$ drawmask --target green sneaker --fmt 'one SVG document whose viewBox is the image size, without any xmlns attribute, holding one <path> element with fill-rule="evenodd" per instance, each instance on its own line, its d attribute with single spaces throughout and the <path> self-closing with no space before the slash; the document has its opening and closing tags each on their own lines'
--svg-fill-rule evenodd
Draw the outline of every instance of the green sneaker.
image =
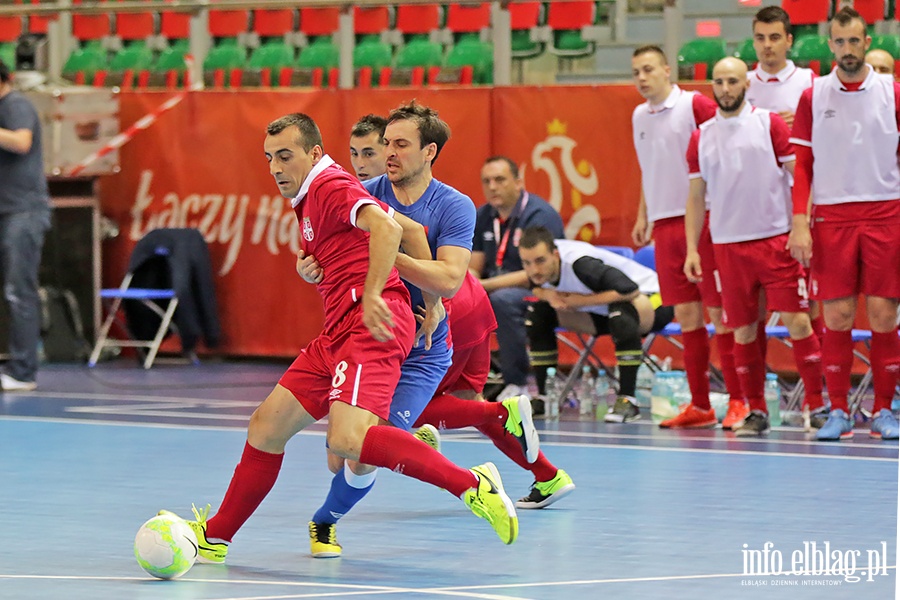
<svg viewBox="0 0 900 600">
<path fill-rule="evenodd" d="M 572 492 L 575 488 L 573 481 L 569 475 L 563 470 L 559 469 L 554 478 L 546 482 L 534 482 L 531 487 L 531 491 L 528 496 L 523 497 L 516 502 L 516 507 L 524 509 L 540 509 L 546 507 Z"/>
<path fill-rule="evenodd" d="M 308 525 L 310 541 L 311 553 L 314 558 L 331 558 L 340 557 L 342 553 L 342 546 L 336 541 L 336 524 L 320 524 L 310 521 Z"/>
<path fill-rule="evenodd" d="M 533 463 L 537 460 L 540 450 L 539 437 L 532 418 L 532 405 L 529 397 L 525 395 L 510 397 L 500 403 L 508 410 L 508 417 L 504 428 L 518 440 L 528 463 Z"/>
<path fill-rule="evenodd" d="M 512 544 L 518 537 L 518 522 L 514 505 L 504 491 L 499 473 L 493 463 L 489 462 L 471 469 L 478 479 L 478 487 L 467 490 L 463 495 L 463 500 L 475 515 L 488 521 L 494 529 L 504 544 Z"/>
<path fill-rule="evenodd" d="M 192 521 L 185 520 L 186 524 L 194 531 L 198 541 L 198 554 L 197 561 L 201 563 L 210 564 L 220 564 L 224 563 L 228 550 L 228 544 L 224 542 L 211 542 L 206 539 L 206 523 L 210 509 L 209 503 L 201 512 L 192 503 L 192 510 L 196 520 Z M 157 514 L 177 515 L 170 511 L 162 510 Z"/>
<path fill-rule="evenodd" d="M 435 427 L 429 424 L 424 424 L 415 431 L 413 435 L 417 438 L 430 446 L 440 453 L 441 447 L 440 433 Z"/>
</svg>

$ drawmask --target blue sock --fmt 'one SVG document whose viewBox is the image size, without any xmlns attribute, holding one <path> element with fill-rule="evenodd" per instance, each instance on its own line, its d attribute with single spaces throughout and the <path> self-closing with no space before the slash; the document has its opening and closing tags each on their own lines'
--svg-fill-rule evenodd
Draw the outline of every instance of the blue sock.
<svg viewBox="0 0 900 600">
<path fill-rule="evenodd" d="M 334 475 L 330 490 L 323 504 L 314 515 L 312 521 L 319 524 L 334 524 L 355 506 L 372 488 L 374 484 L 377 470 L 362 476 L 356 475 L 345 466 L 342 471 Z"/>
</svg>

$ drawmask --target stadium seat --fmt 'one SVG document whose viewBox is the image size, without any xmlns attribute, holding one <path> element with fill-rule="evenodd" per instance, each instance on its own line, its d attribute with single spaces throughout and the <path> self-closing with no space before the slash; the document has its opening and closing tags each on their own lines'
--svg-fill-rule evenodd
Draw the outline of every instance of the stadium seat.
<svg viewBox="0 0 900 600">
<path fill-rule="evenodd" d="M 108 64 L 107 53 L 99 39 L 85 42 L 84 46 L 73 50 L 66 61 L 62 69 L 62 76 L 78 84 L 91 83 L 96 73 L 106 69 Z"/>
<path fill-rule="evenodd" d="M 874 24 L 885 20 L 887 4 L 884 0 L 853 0 L 853 7 L 866 22 L 870 26 Z"/>
<path fill-rule="evenodd" d="M 782 0 L 782 8 L 788 13 L 792 25 L 815 25 L 828 20 L 833 9 L 833 0 Z"/>
<path fill-rule="evenodd" d="M 869 49 L 882 49 L 892 55 L 895 60 L 900 60 L 900 35 L 894 34 L 877 34 L 872 36 L 872 43 Z"/>
<path fill-rule="evenodd" d="M 208 29 L 209 33 L 214 39 L 223 38 L 236 38 L 248 31 L 249 21 L 249 11 L 245 10 L 233 10 L 209 9 Z"/>
<path fill-rule="evenodd" d="M 490 3 L 484 2 L 479 4 L 469 5 L 463 5 L 456 3 L 448 5 L 447 10 L 445 28 L 452 34 L 455 43 L 465 40 L 479 40 L 481 32 L 491 27 L 491 10 Z"/>
<path fill-rule="evenodd" d="M 401 36 L 405 42 L 396 52 L 394 64 L 396 69 L 402 70 L 420 67 L 425 70 L 442 65 L 444 52 L 441 44 L 430 39 L 431 33 L 437 31 L 440 27 L 440 7 L 436 3 L 426 5 L 401 5 L 397 7 L 395 29 Z"/>
<path fill-rule="evenodd" d="M 57 16 L 37 15 L 28 15 L 26 21 L 27 23 L 26 32 L 31 34 L 45 36 L 47 35 L 50 21 L 52 20 L 56 20 Z M 41 0 L 30 0 L 30 3 L 37 4 L 41 2 Z M 22 4 L 24 0 L 15 0 L 15 4 Z"/>
<path fill-rule="evenodd" d="M 244 71 L 242 79 L 242 86 L 260 86 L 267 87 L 280 85 L 280 74 L 282 69 L 290 69 L 294 63 L 295 59 L 293 46 L 289 45 L 281 38 L 271 38 L 264 42 L 252 52 L 247 67 Z"/>
<path fill-rule="evenodd" d="M 185 12 L 163 11 L 160 14 L 160 34 L 171 43 L 175 40 L 187 40 L 190 35 L 190 13 Z"/>
<path fill-rule="evenodd" d="M 148 10 L 147 12 L 140 12 L 116 13 L 115 24 L 115 35 L 124 42 L 128 42 L 142 40 L 146 40 L 155 34 L 155 17 L 154 13 Z"/>
<path fill-rule="evenodd" d="M 337 73 L 340 60 L 340 51 L 332 38 L 339 25 L 339 9 L 333 8 L 300 8 L 300 30 L 306 38 L 306 45 L 301 48 L 299 56 L 295 66 L 302 70 L 307 70 L 311 73 L 316 69 L 321 69 L 324 74 Z"/>
<path fill-rule="evenodd" d="M 22 34 L 23 28 L 23 21 L 21 17 L 17 16 L 0 16 L 0 59 L 11 69 L 16 69 L 16 48 L 18 37 Z"/>
<path fill-rule="evenodd" d="M 734 57 L 739 58 L 747 64 L 748 68 L 752 68 L 756 64 L 758 60 L 753 43 L 753 38 L 748 38 L 739 44 L 734 53 Z"/>
<path fill-rule="evenodd" d="M 721 38 L 697 38 L 684 44 L 678 54 L 678 65 L 679 79 L 686 80 L 707 80 L 711 78 L 713 66 L 720 60 L 726 57 L 727 53 L 725 41 Z"/>
<path fill-rule="evenodd" d="M 547 24 L 552 32 L 552 41 L 549 51 L 559 56 L 572 57 L 588 56 L 594 53 L 595 45 L 594 41 L 585 39 L 582 32 L 583 28 L 595 24 L 597 17 L 596 2 L 577 2 L 550 3 L 548 7 Z"/>
<path fill-rule="evenodd" d="M 354 30 L 356 37 L 356 45 L 354 49 L 353 62 L 355 69 L 368 69 L 371 77 L 377 76 L 380 83 L 380 73 L 385 69 L 390 67 L 393 59 L 393 49 L 391 45 L 383 40 L 383 36 L 387 33 L 390 27 L 390 10 L 386 7 L 376 7 L 366 8 L 356 7 L 354 14 Z"/>
<path fill-rule="evenodd" d="M 84 14 L 72 13 L 72 36 L 80 42 L 101 40 L 109 35 L 111 31 L 110 24 L 110 14 L 106 13 L 94 14 Z M 82 0 L 73 0 L 72 5 L 82 4 Z"/>
<path fill-rule="evenodd" d="M 281 9 L 265 10 L 261 9 L 253 11 L 253 32 L 257 34 L 262 40 L 267 40 L 270 38 L 282 38 L 286 35 L 294 31 L 296 12 L 291 9 Z"/>
<path fill-rule="evenodd" d="M 475 39 L 462 40 L 451 48 L 447 55 L 439 77 L 458 76 L 458 83 L 493 84 L 493 48 L 492 44 Z M 465 67 L 472 68 L 471 81 L 464 81 L 467 79 Z M 450 82 L 445 80 L 436 82 Z"/>
<path fill-rule="evenodd" d="M 543 12 L 543 8 L 540 2 L 524 2 L 509 5 L 508 9 L 510 13 L 511 27 L 511 49 L 512 57 L 516 59 L 524 59 L 536 57 L 543 53 L 545 46 L 544 42 L 532 40 L 533 34 L 542 23 L 541 19 Z"/>
<path fill-rule="evenodd" d="M 326 72 L 330 69 L 337 69 L 339 66 L 339 49 L 328 36 L 321 36 L 316 38 L 307 46 L 301 50 L 295 66 L 302 68 L 323 68 Z"/>
<path fill-rule="evenodd" d="M 826 75 L 832 70 L 833 54 L 828 45 L 828 36 L 809 35 L 795 39 L 791 54 L 793 60 L 799 66 L 811 68 L 818 75 Z"/>
<path fill-rule="evenodd" d="M 218 45 L 212 47 L 203 62 L 203 69 L 204 85 L 215 88 L 230 87 L 237 87 L 240 83 L 239 79 L 242 70 L 246 65 L 247 58 L 246 51 L 238 42 L 237 38 L 226 38 L 219 41 Z"/>
</svg>

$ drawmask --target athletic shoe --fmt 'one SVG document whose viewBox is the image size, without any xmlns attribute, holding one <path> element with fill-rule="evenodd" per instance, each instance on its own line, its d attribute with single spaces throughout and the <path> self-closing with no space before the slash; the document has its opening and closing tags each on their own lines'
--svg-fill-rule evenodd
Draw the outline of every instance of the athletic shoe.
<svg viewBox="0 0 900 600">
<path fill-rule="evenodd" d="M 465 503 L 475 515 L 488 521 L 504 544 L 511 544 L 516 541 L 518 534 L 518 521 L 514 505 L 504 491 L 499 473 L 493 463 L 489 462 L 471 469 L 478 479 L 478 486 L 465 491 L 462 498 Z"/>
<path fill-rule="evenodd" d="M 514 397 L 522 395 L 527 393 L 527 389 L 526 387 L 513 384 L 507 384 L 496 397 L 496 401 L 502 401 Z"/>
<path fill-rule="evenodd" d="M 504 400 L 502 404 L 508 412 L 508 416 L 504 426 L 506 430 L 518 440 L 528 463 L 533 463 L 537 460 L 540 448 L 539 437 L 533 423 L 531 402 L 528 396 L 522 395 Z"/>
<path fill-rule="evenodd" d="M 834 441 L 850 439 L 853 437 L 853 423 L 845 411 L 840 409 L 834 409 L 830 413 L 826 422 L 818 431 L 816 435 L 817 440 L 824 441 Z"/>
<path fill-rule="evenodd" d="M 0 373 L 0 387 L 2 387 L 2 391 L 15 392 L 21 392 L 32 391 L 37 388 L 37 384 L 33 381 L 27 382 L 18 380 L 4 373 Z"/>
<path fill-rule="evenodd" d="M 889 409 L 881 409 L 878 414 L 873 420 L 871 425 L 870 436 L 874 438 L 879 438 L 883 440 L 895 440 L 900 438 L 900 427 L 896 418 Z"/>
<path fill-rule="evenodd" d="M 319 524 L 312 521 L 308 522 L 311 553 L 313 558 L 331 558 L 340 557 L 342 553 L 342 546 L 336 541 L 336 524 Z"/>
<path fill-rule="evenodd" d="M 693 404 L 688 404 L 686 408 L 679 414 L 675 417 L 662 421 L 659 425 L 660 428 L 678 428 L 689 429 L 712 428 L 719 424 L 715 414 L 715 410 L 711 408 L 707 410 L 701 409 Z"/>
<path fill-rule="evenodd" d="M 572 492 L 576 487 L 571 478 L 564 470 L 559 469 L 553 479 L 545 482 L 540 482 L 536 481 L 532 484 L 530 494 L 516 501 L 516 507 L 523 509 L 540 509 L 550 505 Z"/>
<path fill-rule="evenodd" d="M 439 431 L 433 426 L 429 424 L 424 424 L 415 431 L 413 435 L 417 438 L 430 446 L 437 451 L 440 452 L 441 448 L 441 443 Z"/>
<path fill-rule="evenodd" d="M 743 400 L 730 400 L 726 414 L 722 422 L 722 428 L 725 430 L 731 430 L 745 420 L 749 413 L 749 408 Z"/>
<path fill-rule="evenodd" d="M 747 437 L 760 436 L 769 432 L 769 421 L 767 413 L 757 410 L 752 410 L 740 425 L 732 429 L 737 437 Z"/>
<path fill-rule="evenodd" d="M 539 395 L 531 399 L 532 411 L 533 416 L 541 416 L 545 415 L 545 396 Z"/>
<path fill-rule="evenodd" d="M 224 542 L 211 542 L 206 539 L 206 524 L 210 508 L 209 503 L 201 512 L 192 503 L 192 511 L 196 520 L 192 521 L 185 520 L 186 524 L 191 527 L 195 534 L 198 542 L 198 554 L 197 561 L 201 563 L 210 564 L 220 564 L 224 563 L 228 550 L 228 544 Z M 157 514 L 164 515 L 162 514 L 177 516 L 174 512 L 162 510 Z"/>
<path fill-rule="evenodd" d="M 825 425 L 829 416 L 829 410 L 825 405 L 813 411 L 809 411 L 805 406 L 802 414 L 804 430 L 808 432 L 820 429 Z"/>
<path fill-rule="evenodd" d="M 607 413 L 604 418 L 604 422 L 615 423 L 626 423 L 635 421 L 641 418 L 640 412 L 636 404 L 636 399 L 629 396 L 619 396 L 616 400 L 613 410 Z"/>
</svg>

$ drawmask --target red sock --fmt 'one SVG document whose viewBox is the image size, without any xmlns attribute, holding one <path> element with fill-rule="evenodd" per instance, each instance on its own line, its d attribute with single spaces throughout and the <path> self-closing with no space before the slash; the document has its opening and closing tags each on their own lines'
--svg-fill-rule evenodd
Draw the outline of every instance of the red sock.
<svg viewBox="0 0 900 600">
<path fill-rule="evenodd" d="M 465 491 L 478 485 L 478 479 L 471 471 L 458 467 L 437 451 L 403 430 L 390 426 L 372 426 L 367 432 L 362 445 L 359 462 L 388 469 L 447 490 L 455 496 L 460 497 Z"/>
<path fill-rule="evenodd" d="M 693 404 L 698 408 L 704 410 L 709 410 L 711 406 L 709 400 L 709 358 L 710 350 L 707 329 L 704 327 L 699 329 L 682 333 L 682 339 L 684 347 L 683 355 L 686 374 Z"/>
<path fill-rule="evenodd" d="M 483 402 L 461 399 L 449 394 L 445 394 L 436 397 L 431 400 L 413 426 L 418 427 L 426 423 L 431 424 L 440 429 L 458 429 L 469 426 L 478 426 L 495 420 L 501 422 L 505 421 L 508 415 L 506 408 L 500 403 Z"/>
<path fill-rule="evenodd" d="M 848 400 L 850 385 L 850 376 L 853 359 L 852 348 L 852 334 L 850 330 L 844 331 L 837 331 L 826 329 L 823 339 L 822 354 L 824 374 L 832 410 L 839 409 L 849 413 Z"/>
<path fill-rule="evenodd" d="M 240 461 L 236 468 L 232 479 L 224 498 L 216 515 L 208 520 L 206 534 L 207 538 L 216 538 L 230 542 L 235 534 L 253 513 L 274 485 L 281 467 L 284 454 L 274 454 L 255 449 L 247 441 Z"/>
<path fill-rule="evenodd" d="M 506 431 L 505 427 L 500 422 L 492 422 L 476 428 L 490 439 L 496 447 L 520 467 L 533 473 L 537 482 L 548 481 L 556 476 L 557 469 L 545 456 L 543 452 L 539 453 L 537 460 L 532 464 L 527 463 L 520 443 Z"/>
<path fill-rule="evenodd" d="M 715 337 L 720 358 L 721 368 L 727 391 L 731 400 L 743 400 L 744 398 L 740 382 L 735 369 L 734 356 L 734 335 L 732 331 L 727 333 L 717 334 Z"/>
<path fill-rule="evenodd" d="M 822 344 L 822 339 L 824 335 L 825 329 L 826 329 L 824 319 L 821 315 L 811 319 L 811 324 L 812 328 L 820 343 L 820 348 Z"/>
<path fill-rule="evenodd" d="M 885 333 L 873 332 L 870 355 L 873 379 L 873 385 L 875 397 L 873 411 L 876 415 L 882 409 L 890 409 L 898 379 L 898 371 L 900 371 L 900 341 L 896 329 Z"/>
<path fill-rule="evenodd" d="M 756 341 L 760 349 L 760 354 L 764 365 L 766 364 L 766 360 L 768 347 L 768 339 L 766 335 L 766 322 L 762 319 L 758 324 Z"/>
<path fill-rule="evenodd" d="M 734 343 L 734 356 L 737 374 L 740 380 L 744 397 L 747 399 L 751 410 L 757 410 L 768 413 L 764 396 L 765 374 L 765 368 L 760 355 L 758 345 L 755 341 L 749 344 Z"/>
<path fill-rule="evenodd" d="M 823 384 L 822 357 L 818 338 L 814 333 L 801 340 L 792 340 L 793 352 L 797 368 L 804 385 L 804 402 L 812 412 L 824 405 L 822 396 Z"/>
</svg>

